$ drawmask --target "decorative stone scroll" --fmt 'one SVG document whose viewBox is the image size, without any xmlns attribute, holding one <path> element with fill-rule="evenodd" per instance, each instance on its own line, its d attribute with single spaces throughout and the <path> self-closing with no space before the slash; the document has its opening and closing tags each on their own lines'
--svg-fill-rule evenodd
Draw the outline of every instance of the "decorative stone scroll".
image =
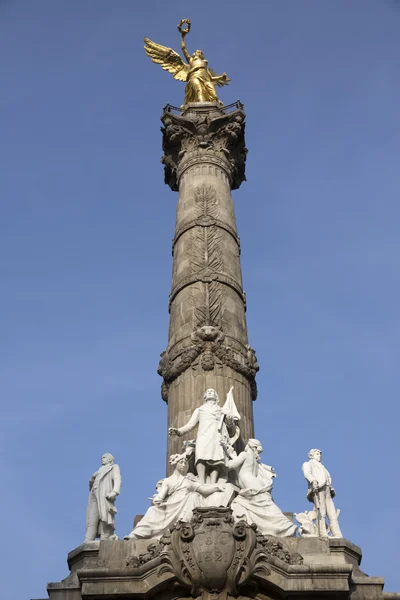
<svg viewBox="0 0 400 600">
<path fill-rule="evenodd" d="M 172 529 L 169 542 L 161 556 L 161 564 L 158 574 L 173 573 L 182 587 L 194 597 L 202 596 L 204 600 L 209 598 L 216 600 L 222 595 L 238 596 L 256 573 L 271 574 L 268 565 L 268 552 L 258 544 L 255 530 L 244 521 L 235 523 L 230 508 L 196 508 L 191 523 L 180 522 Z"/>
</svg>

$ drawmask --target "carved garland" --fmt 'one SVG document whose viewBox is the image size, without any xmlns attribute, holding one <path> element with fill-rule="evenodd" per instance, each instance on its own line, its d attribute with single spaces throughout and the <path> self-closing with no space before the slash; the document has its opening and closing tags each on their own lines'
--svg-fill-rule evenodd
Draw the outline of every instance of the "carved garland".
<svg viewBox="0 0 400 600">
<path fill-rule="evenodd" d="M 162 397 L 164 401 L 168 402 L 168 394 L 169 388 L 172 382 L 189 368 L 201 354 L 201 367 L 206 371 L 210 371 L 214 369 L 216 357 L 223 364 L 231 368 L 243 376 L 250 382 L 253 401 L 257 398 L 257 387 L 255 379 L 256 374 L 259 368 L 254 352 L 249 346 L 246 357 L 242 353 L 242 361 L 236 360 L 233 350 L 224 344 L 225 336 L 220 330 L 212 326 L 203 326 L 193 333 L 191 337 L 191 346 L 183 351 L 178 357 L 170 358 L 167 351 L 162 353 L 158 369 L 158 374 L 163 377 L 162 392 Z"/>
</svg>

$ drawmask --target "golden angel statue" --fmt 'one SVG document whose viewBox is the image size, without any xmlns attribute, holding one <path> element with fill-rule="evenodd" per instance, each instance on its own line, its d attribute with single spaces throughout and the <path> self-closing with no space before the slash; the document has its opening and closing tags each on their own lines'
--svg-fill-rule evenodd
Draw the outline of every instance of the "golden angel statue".
<svg viewBox="0 0 400 600">
<path fill-rule="evenodd" d="M 157 44 L 146 37 L 144 38 L 146 54 L 156 63 L 160 64 L 163 69 L 173 74 L 174 78 L 178 80 L 187 82 L 185 90 L 185 97 L 184 104 L 196 102 L 218 102 L 222 104 L 218 99 L 215 89 L 215 85 L 221 87 L 228 84 L 230 80 L 225 73 L 218 75 L 208 66 L 208 62 L 204 57 L 202 50 L 197 50 L 190 56 L 186 48 L 185 41 L 185 36 L 189 33 L 191 24 L 190 19 L 182 19 L 178 26 L 178 29 L 181 35 L 181 48 L 187 63 L 183 61 L 179 54 L 170 48 Z"/>
</svg>

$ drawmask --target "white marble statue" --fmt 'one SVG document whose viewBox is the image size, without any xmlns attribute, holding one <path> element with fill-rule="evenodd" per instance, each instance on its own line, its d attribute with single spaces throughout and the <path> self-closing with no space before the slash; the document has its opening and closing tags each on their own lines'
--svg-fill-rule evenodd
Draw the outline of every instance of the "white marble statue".
<svg viewBox="0 0 400 600">
<path fill-rule="evenodd" d="M 102 466 L 92 475 L 89 481 L 89 496 L 86 515 L 86 529 L 85 542 L 93 541 L 99 536 L 101 540 L 108 539 L 117 539 L 115 535 L 115 516 L 117 512 L 115 505 L 115 499 L 120 492 L 121 484 L 121 478 L 119 466 L 114 463 L 114 458 L 111 454 L 107 453 L 101 457 Z"/>
<path fill-rule="evenodd" d="M 294 516 L 300 525 L 298 532 L 301 537 L 317 537 L 318 535 L 316 522 L 317 516 L 315 509 L 311 511 L 305 511 L 301 513 L 294 513 Z"/>
<path fill-rule="evenodd" d="M 298 530 L 300 537 L 318 537 L 317 518 L 317 513 L 315 508 L 311 511 L 305 511 L 301 513 L 294 513 L 295 519 L 299 522 L 300 526 Z M 328 536 L 332 535 L 330 525 L 328 525 L 327 532 Z M 336 511 L 337 519 L 340 514 L 340 508 Z"/>
<path fill-rule="evenodd" d="M 221 487 L 216 484 L 203 484 L 193 475 L 187 473 L 187 453 L 171 455 L 169 463 L 175 468 L 172 475 L 157 483 L 157 492 L 152 499 L 152 505 L 130 534 L 123 539 L 156 538 L 160 537 L 179 520 L 187 521 L 191 519 L 193 509 L 198 506 L 203 506 L 203 498 L 213 493 L 222 491 Z"/>
<path fill-rule="evenodd" d="M 343 538 L 338 522 L 337 513 L 334 505 L 333 498 L 335 494 L 330 474 L 321 462 L 322 454 L 321 450 L 317 449 L 311 449 L 308 454 L 309 461 L 305 462 L 302 466 L 303 473 L 308 483 L 307 499 L 314 503 L 317 516 L 317 534 L 321 537 L 328 537 L 328 532 L 326 526 L 326 516 L 329 519 L 330 531 L 333 537 Z"/>
<path fill-rule="evenodd" d="M 254 439 L 249 439 L 244 451 L 229 461 L 228 468 L 236 470 L 240 489 L 239 493 L 233 501 L 231 505 L 234 517 L 238 520 L 245 518 L 249 524 L 255 523 L 259 532 L 264 535 L 283 537 L 294 536 L 297 528 L 283 513 L 274 502 L 271 493 L 274 478 L 276 474 L 273 468 L 261 463 L 259 457 L 263 449 L 261 443 Z"/>
<path fill-rule="evenodd" d="M 220 479 L 223 469 L 227 464 L 228 460 L 224 447 L 232 438 L 238 438 L 238 428 L 236 424 L 240 418 L 233 400 L 232 387 L 227 395 L 227 400 L 222 408 L 219 405 L 219 398 L 217 393 L 213 388 L 205 391 L 203 405 L 195 409 L 188 423 L 180 428 L 169 428 L 169 435 L 181 436 L 191 431 L 198 425 L 198 430 L 195 442 L 195 465 L 200 483 L 216 483 Z"/>
</svg>

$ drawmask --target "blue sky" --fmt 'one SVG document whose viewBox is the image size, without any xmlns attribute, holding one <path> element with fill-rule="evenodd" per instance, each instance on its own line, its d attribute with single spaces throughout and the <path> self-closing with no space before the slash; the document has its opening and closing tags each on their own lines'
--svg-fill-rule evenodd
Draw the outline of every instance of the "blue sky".
<svg viewBox="0 0 400 600">
<path fill-rule="evenodd" d="M 398 478 L 400 249 L 399 231 L 400 73 L 400 2 L 393 0 L 315 0 L 181 1 L 103 0 L 0 0 L 0 199 L 1 355 L 2 535 L 0 596 L 12 600 L 46 597 L 46 583 L 67 576 L 66 555 L 83 540 L 88 479 L 105 451 L 113 453 L 122 470 L 123 488 L 118 504 L 117 532 L 122 536 L 130 530 L 134 515 L 145 511 L 156 481 L 165 473 L 166 407 L 160 397 L 160 379 L 155 370 L 167 340 L 172 240 L 177 197 L 163 183 L 159 116 L 165 103 L 181 105 L 185 87 L 148 60 L 143 50 L 143 35 L 179 50 L 177 24 L 182 17 L 192 18 L 188 49 L 202 48 L 216 72 L 226 71 L 233 81 L 219 93 L 225 103 L 242 100 L 247 114 L 248 181 L 233 194 L 242 246 L 242 267 L 247 298 L 249 336 L 261 366 L 255 410 L 256 436 L 264 443 L 264 461 L 277 469 L 274 497 L 281 509 L 299 512 L 308 508 L 301 466 L 310 447 L 321 447 L 334 480 L 344 536 L 363 548 L 363 571 L 386 579 L 385 591 L 399 590 L 398 514 L 400 486 Z"/>
</svg>

